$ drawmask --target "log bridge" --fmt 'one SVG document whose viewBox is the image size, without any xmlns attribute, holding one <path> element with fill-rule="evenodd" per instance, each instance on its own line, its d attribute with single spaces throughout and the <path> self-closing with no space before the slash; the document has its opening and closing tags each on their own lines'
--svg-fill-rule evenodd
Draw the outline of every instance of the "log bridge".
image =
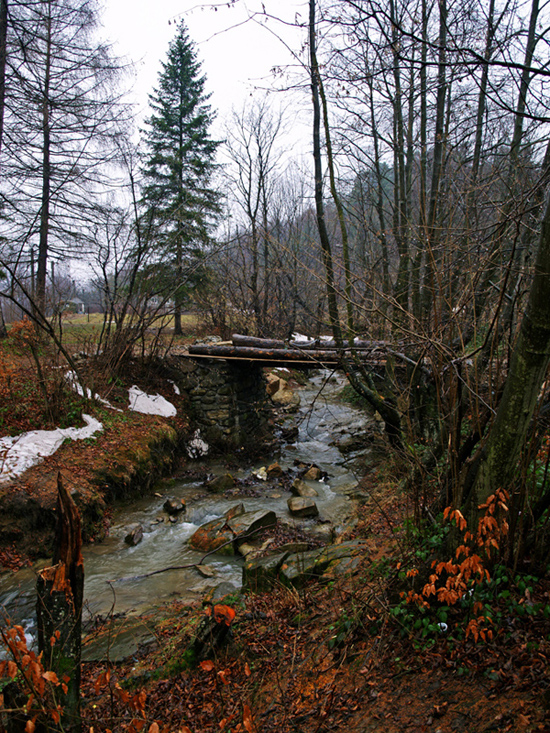
<svg viewBox="0 0 550 733">
<path fill-rule="evenodd" d="M 286 342 L 281 340 L 258 338 L 234 334 L 231 341 L 208 344 L 191 345 L 188 352 L 193 358 L 212 359 L 222 359 L 228 361 L 255 362 L 263 366 L 284 366 L 290 368 L 310 369 L 341 366 L 341 358 L 335 341 L 323 339 L 297 340 Z M 347 340 L 343 342 L 344 351 L 348 353 L 352 350 L 373 367 L 385 366 L 384 349 L 390 345 L 384 341 L 379 341 L 355 339 L 352 347 Z"/>
<path fill-rule="evenodd" d="M 284 367 L 293 369 L 341 368 L 340 356 L 333 341 L 282 341 L 233 335 L 231 342 L 190 346 L 187 353 L 172 353 L 171 363 L 177 383 L 189 395 L 192 417 L 199 436 L 209 444 L 224 451 L 245 448 L 256 450 L 266 441 L 270 440 L 272 421 L 263 367 Z M 374 368 L 385 366 L 386 342 L 356 340 L 353 346 L 362 359 Z M 348 343 L 343 347 L 349 349 Z"/>
</svg>

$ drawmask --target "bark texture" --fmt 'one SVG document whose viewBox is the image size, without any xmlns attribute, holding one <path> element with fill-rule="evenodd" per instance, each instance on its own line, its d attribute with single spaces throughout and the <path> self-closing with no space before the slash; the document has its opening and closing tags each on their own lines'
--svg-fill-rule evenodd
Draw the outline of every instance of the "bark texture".
<svg viewBox="0 0 550 733">
<path fill-rule="evenodd" d="M 66 682 L 67 688 L 66 694 L 60 686 L 56 688 L 57 701 L 63 708 L 61 720 L 57 729 L 74 733 L 81 731 L 80 704 L 81 649 L 81 631 L 84 573 L 81 551 L 81 524 L 78 509 L 62 483 L 61 474 L 58 474 L 58 493 L 57 504 L 58 522 L 52 567 L 45 568 L 39 573 L 37 581 L 37 622 L 39 651 L 43 653 L 43 663 L 45 668 L 55 672 L 59 680 Z"/>
</svg>

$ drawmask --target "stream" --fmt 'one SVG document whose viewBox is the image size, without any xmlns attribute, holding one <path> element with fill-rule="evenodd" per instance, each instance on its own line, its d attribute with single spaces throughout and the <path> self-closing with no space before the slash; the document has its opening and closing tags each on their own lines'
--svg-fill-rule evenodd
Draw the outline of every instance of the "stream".
<svg viewBox="0 0 550 733">
<path fill-rule="evenodd" d="M 197 563 L 204 555 L 189 548 L 187 541 L 200 525 L 222 515 L 231 507 L 242 502 L 247 510 L 270 509 L 287 525 L 313 532 L 329 522 L 336 535 L 353 516 L 353 491 L 357 484 L 356 468 L 362 471 L 370 449 L 363 447 L 355 451 L 349 441 L 373 425 L 374 419 L 338 398 L 346 379 L 325 369 L 317 373 L 298 389 L 301 407 L 293 414 L 285 414 L 279 422 L 285 430 L 297 425 L 299 431 L 294 443 L 283 443 L 278 452 L 264 458 L 262 463 L 228 468 L 224 460 L 204 458 L 193 461 L 189 477 L 171 485 L 162 496 L 158 494 L 138 499 L 114 510 L 109 537 L 99 544 L 86 546 L 83 551 L 85 568 L 85 596 L 84 621 L 113 614 L 139 615 L 165 601 L 176 599 L 186 601 L 196 600 L 209 589 L 223 583 L 225 594 L 240 588 L 243 558 L 213 554 L 205 560 L 213 575 L 205 578 L 194 568 L 166 572 L 144 578 L 139 576 L 170 566 Z M 275 461 L 292 476 L 297 475 L 296 463 L 315 464 L 329 477 L 314 484 L 319 495 L 315 500 L 319 510 L 319 518 L 297 521 L 289 515 L 287 503 L 290 493 L 279 485 L 277 479 L 259 480 L 253 473 Z M 48 563 L 43 561 L 33 567 L 0 577 L 0 608 L 12 621 L 23 625 L 31 641 L 35 624 L 35 572 Z M 195 479 L 201 471 L 213 476 L 230 472 L 236 479 L 245 479 L 245 488 L 236 486 L 230 496 L 208 493 L 202 480 Z M 162 505 L 168 496 L 184 499 L 188 508 L 175 523 L 170 523 Z M 143 540 L 133 548 L 124 542 L 129 525 L 137 523 L 143 526 Z M 349 446 L 345 453 L 334 445 L 336 441 Z"/>
</svg>

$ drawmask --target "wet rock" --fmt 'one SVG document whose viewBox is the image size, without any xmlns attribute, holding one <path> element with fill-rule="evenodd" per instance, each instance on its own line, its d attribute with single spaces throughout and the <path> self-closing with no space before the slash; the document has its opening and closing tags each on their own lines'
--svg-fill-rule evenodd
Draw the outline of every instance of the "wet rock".
<svg viewBox="0 0 550 733">
<path fill-rule="evenodd" d="M 204 524 L 199 527 L 189 540 L 189 544 L 196 550 L 205 553 L 217 551 L 221 554 L 228 555 L 234 555 L 233 544 L 234 534 L 227 525 L 227 521 L 225 516 L 224 516 Z"/>
<path fill-rule="evenodd" d="M 282 439 L 288 442 L 294 442 L 298 438 L 299 434 L 299 427 L 294 425 L 289 427 L 283 427 L 281 431 L 281 435 Z"/>
<path fill-rule="evenodd" d="M 292 494 L 297 497 L 308 498 L 316 497 L 320 494 L 311 486 L 307 484 L 304 480 L 297 478 L 293 483 L 291 489 L 290 488 Z"/>
<path fill-rule="evenodd" d="M 277 478 L 283 475 L 283 470 L 277 461 L 271 465 L 267 469 L 267 476 L 270 478 Z"/>
<path fill-rule="evenodd" d="M 285 552 L 294 554 L 299 553 L 307 552 L 310 546 L 305 542 L 288 542 L 278 548 L 279 552 Z"/>
<path fill-rule="evenodd" d="M 270 590 L 278 579 L 280 568 L 289 553 L 283 552 L 245 562 L 243 569 L 243 577 L 242 579 L 243 589 L 248 589 L 254 592 L 262 592 Z"/>
<path fill-rule="evenodd" d="M 174 516 L 186 510 L 185 500 L 180 499 L 171 497 L 167 498 L 163 505 L 163 508 L 169 515 Z"/>
<path fill-rule="evenodd" d="M 280 389 L 281 385 L 281 381 L 280 377 L 272 373 L 268 373 L 266 377 L 266 391 L 269 396 L 274 395 Z"/>
<path fill-rule="evenodd" d="M 251 512 L 246 512 L 227 520 L 227 524 L 231 529 L 236 537 L 252 534 L 263 528 L 275 526 L 277 522 L 277 518 L 275 512 L 268 510 L 258 510 Z"/>
<path fill-rule="evenodd" d="M 322 477 L 322 473 L 321 469 L 316 466 L 311 466 L 307 472 L 303 475 L 304 480 L 309 480 L 318 481 Z"/>
<path fill-rule="evenodd" d="M 141 524 L 135 524 L 128 527 L 128 532 L 124 539 L 125 543 L 132 547 L 135 546 L 141 542 L 143 538 L 143 528 Z"/>
<path fill-rule="evenodd" d="M 293 497 L 287 500 L 287 504 L 291 515 L 298 518 L 304 518 L 317 516 L 319 512 L 316 504 L 311 498 Z"/>
<path fill-rule="evenodd" d="M 238 549 L 239 553 L 248 559 L 252 559 L 254 557 L 258 557 L 264 554 L 268 547 L 274 542 L 274 538 L 269 538 L 259 545 L 246 542 L 242 542 L 238 543 Z"/>
<path fill-rule="evenodd" d="M 353 573 L 358 567 L 367 550 L 367 545 L 359 541 L 351 541 L 335 545 L 331 545 L 317 550 L 313 550 L 303 553 L 288 555 L 282 564 L 279 571 L 279 581 L 286 585 L 294 587 L 301 587 L 311 579 L 318 578 L 329 580 L 347 573 Z"/>
<path fill-rule="evenodd" d="M 169 522 L 172 524 L 174 524 L 178 522 L 178 520 L 177 516 L 170 516 L 169 518 Z"/>
<path fill-rule="evenodd" d="M 231 555 L 238 553 L 236 540 L 240 537 L 247 537 L 264 528 L 274 526 L 277 521 L 276 514 L 272 511 L 259 510 L 252 512 L 239 512 L 241 505 L 237 506 L 220 518 L 213 520 L 201 526 L 192 536 L 189 541 L 190 545 L 195 549 L 206 553 L 216 551 L 222 554 Z M 236 509 L 238 513 L 233 513 Z"/>
<path fill-rule="evenodd" d="M 301 403 L 301 398 L 298 392 L 294 392 L 291 399 L 290 403 L 287 403 L 284 407 L 285 412 L 293 414 L 299 410 Z"/>
<path fill-rule="evenodd" d="M 344 454 L 363 449 L 366 447 L 366 443 L 368 439 L 365 434 L 349 434 L 334 442 L 339 451 Z"/>
<path fill-rule="evenodd" d="M 288 384 L 284 379 L 280 379 L 279 389 L 271 395 L 271 398 L 274 403 L 283 407 L 293 409 L 298 409 L 300 402 L 300 398 L 299 394 L 294 392 L 288 385 Z"/>
<path fill-rule="evenodd" d="M 238 544 L 238 549 L 240 554 L 246 557 L 257 552 L 257 548 L 252 545 L 245 542 Z"/>
<path fill-rule="evenodd" d="M 246 510 L 243 503 L 239 503 L 228 510 L 225 514 L 226 520 L 229 520 L 240 515 L 244 514 Z"/>
<path fill-rule="evenodd" d="M 221 475 L 214 478 L 206 484 L 207 489 L 212 492 L 217 493 L 222 493 L 234 487 L 235 485 L 235 479 L 231 474 L 227 473 L 222 475 Z"/>
<path fill-rule="evenodd" d="M 210 578 L 214 577 L 215 573 L 211 566 L 199 564 L 195 566 L 195 568 L 199 574 L 206 578 Z"/>
<path fill-rule="evenodd" d="M 332 522 L 318 524 L 308 530 L 309 534 L 327 544 L 333 543 L 336 535 L 335 529 Z"/>
</svg>

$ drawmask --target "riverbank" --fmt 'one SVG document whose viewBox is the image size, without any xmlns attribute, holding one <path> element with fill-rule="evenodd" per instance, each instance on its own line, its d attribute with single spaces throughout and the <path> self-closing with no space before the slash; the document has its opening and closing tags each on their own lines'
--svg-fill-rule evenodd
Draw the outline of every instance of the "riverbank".
<svg viewBox="0 0 550 733">
<path fill-rule="evenodd" d="M 21 474 L 0 483 L 0 564 L 6 569 L 15 569 L 28 560 L 49 556 L 56 524 L 57 474 L 61 473 L 64 484 L 74 498 L 82 517 L 83 540 L 88 543 L 102 540 L 108 530 L 111 504 L 115 501 L 139 496 L 152 491 L 157 481 L 185 466 L 184 442 L 190 437 L 189 411 L 186 396 L 176 392 L 171 381 L 151 371 L 145 372 L 137 361 L 109 394 L 110 408 L 96 400 L 85 400 L 63 384 L 65 425 L 79 425 L 83 411 L 99 422 L 103 428 L 92 437 L 82 440 L 65 440 L 55 453 L 44 458 Z M 57 427 L 45 416 L 43 403 L 32 390 L 37 379 L 32 371 L 23 365 L 17 372 L 13 372 L 10 394 L 13 404 L 8 403 L 3 413 L 2 429 L 5 434 L 18 434 L 24 430 L 51 429 Z M 162 396 L 174 406 L 176 414 L 170 417 L 143 413 L 128 409 L 128 389 L 136 382 L 148 393 Z M 18 408 L 21 394 L 29 394 L 24 410 Z"/>
</svg>

